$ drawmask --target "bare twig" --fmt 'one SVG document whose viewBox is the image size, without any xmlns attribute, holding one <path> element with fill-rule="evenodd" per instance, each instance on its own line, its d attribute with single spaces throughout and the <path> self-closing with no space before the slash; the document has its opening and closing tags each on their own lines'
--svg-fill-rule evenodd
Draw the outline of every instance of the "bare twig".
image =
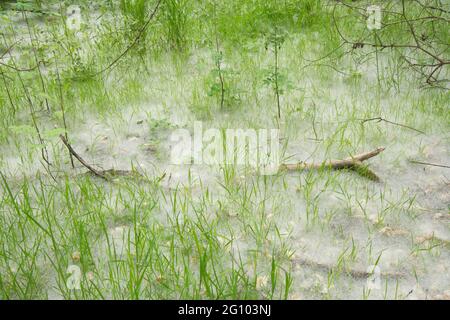
<svg viewBox="0 0 450 320">
<path fill-rule="evenodd" d="M 60 138 L 71 154 L 85 167 L 95 175 L 102 178 L 106 180 L 108 180 L 106 176 L 101 172 L 97 170 L 91 166 L 74 150 L 70 144 L 66 139 L 64 135 L 60 134 Z"/>
<path fill-rule="evenodd" d="M 352 167 L 359 164 L 359 163 L 376 156 L 386 149 L 384 147 L 380 147 L 372 151 L 360 154 L 353 156 L 340 160 L 328 160 L 321 163 L 308 163 L 302 162 L 295 164 L 284 164 L 282 165 L 285 169 L 290 170 L 319 169 L 324 168 L 338 169 L 342 169 Z"/>
<path fill-rule="evenodd" d="M 366 8 L 345 2 L 341 0 L 336 0 L 337 4 L 333 8 L 332 16 L 334 25 L 342 43 L 348 45 L 354 50 L 366 47 L 370 47 L 378 49 L 376 52 L 386 49 L 390 49 L 400 52 L 400 56 L 407 62 L 410 68 L 423 76 L 427 85 L 438 88 L 446 89 L 445 84 L 449 81 L 445 79 L 439 79 L 440 72 L 450 64 L 450 59 L 445 55 L 448 51 L 449 45 L 445 39 L 440 39 L 435 30 L 435 25 L 439 22 L 439 28 L 448 28 L 450 20 L 442 15 L 449 13 L 445 10 L 437 7 L 431 7 L 417 0 L 409 2 L 407 7 L 405 0 L 402 0 L 398 6 L 399 10 L 382 8 L 383 14 L 397 18 L 394 22 L 382 23 L 381 31 L 377 33 L 376 41 L 367 41 L 367 34 L 362 36 L 358 39 L 353 40 L 346 36 L 340 28 L 337 21 L 336 12 L 336 8 L 340 5 L 345 7 L 355 13 L 363 20 L 367 19 Z M 408 34 L 410 40 L 404 43 L 383 41 L 379 35 L 393 26 L 402 27 L 402 31 Z M 407 13 L 414 12 L 414 2 L 423 8 L 416 16 L 410 17 Z M 406 58 L 402 52 L 409 52 L 415 54 L 415 59 Z M 389 2 L 386 7 L 390 6 Z M 444 82 L 444 86 L 440 85 Z"/>
<path fill-rule="evenodd" d="M 364 119 L 360 119 L 362 123 L 363 124 L 367 122 L 373 121 L 380 122 L 382 121 L 387 123 L 405 128 L 415 131 L 422 134 L 424 134 L 426 133 L 422 131 L 414 128 L 410 126 L 394 122 L 391 121 L 383 118 L 381 117 L 373 117 L 375 118 Z"/>
<path fill-rule="evenodd" d="M 375 181 L 380 181 L 376 174 L 371 171 L 367 168 L 363 166 L 362 162 L 376 156 L 386 149 L 383 147 L 379 147 L 372 151 L 348 157 L 344 159 L 340 160 L 327 160 L 321 163 L 310 163 L 302 162 L 294 164 L 282 164 L 280 167 L 281 170 L 295 171 L 300 170 L 310 170 L 325 169 L 327 168 L 336 170 L 345 169 L 351 169 L 368 178 Z"/>
<path fill-rule="evenodd" d="M 15 42 L 8 47 L 0 56 L 0 60 L 1 59 L 5 56 L 7 55 L 5 54 L 9 54 L 9 53 L 14 47 L 18 42 L 17 40 L 16 42 Z"/>
<path fill-rule="evenodd" d="M 95 73 L 93 76 L 97 76 L 114 67 L 119 61 L 121 59 L 137 44 L 144 34 L 146 29 L 147 29 L 157 12 L 162 1 L 163 0 L 158 0 L 158 1 L 155 7 L 147 20 L 139 31 L 138 34 L 132 43 L 117 57 L 107 66 L 105 67 L 101 70 Z"/>
<path fill-rule="evenodd" d="M 18 68 L 14 63 L 14 66 L 10 65 L 7 63 L 0 61 L 0 65 L 18 72 L 30 72 L 35 70 L 38 66 L 38 65 L 28 68 Z M 11 51 L 19 41 L 16 41 L 11 45 L 0 55 L 0 60 L 8 54 L 11 58 Z M 4 34 L 1 34 L 1 35 L 4 40 L 5 45 L 7 43 L 6 38 Z M 43 61 L 39 61 L 40 64 Z"/>
</svg>

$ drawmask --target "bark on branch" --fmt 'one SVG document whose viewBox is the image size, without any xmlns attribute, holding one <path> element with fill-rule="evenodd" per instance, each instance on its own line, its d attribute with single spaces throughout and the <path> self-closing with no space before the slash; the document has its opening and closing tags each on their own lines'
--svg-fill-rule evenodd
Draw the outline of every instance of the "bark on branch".
<svg viewBox="0 0 450 320">
<path fill-rule="evenodd" d="M 302 162 L 294 164 L 282 164 L 279 169 L 290 171 L 306 170 L 329 169 L 339 170 L 342 169 L 349 169 L 354 170 L 358 173 L 372 180 L 376 181 L 380 180 L 378 176 L 369 169 L 363 165 L 363 161 L 364 161 L 376 156 L 386 149 L 383 147 L 378 147 L 377 149 L 357 155 L 351 156 L 341 160 L 327 160 L 321 163 L 310 163 Z"/>
<path fill-rule="evenodd" d="M 95 175 L 104 179 L 107 180 L 107 177 L 101 172 L 97 170 L 88 164 L 72 147 L 65 137 L 62 134 L 59 136 L 62 141 L 69 151 L 71 155 L 72 155 L 85 167 Z"/>
</svg>

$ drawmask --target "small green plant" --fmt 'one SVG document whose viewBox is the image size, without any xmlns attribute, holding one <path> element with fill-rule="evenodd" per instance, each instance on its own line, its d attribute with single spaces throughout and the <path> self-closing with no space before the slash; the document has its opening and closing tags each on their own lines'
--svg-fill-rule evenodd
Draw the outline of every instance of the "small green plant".
<svg viewBox="0 0 450 320">
<path fill-rule="evenodd" d="M 286 87 L 287 79 L 285 75 L 280 71 L 279 60 L 279 52 L 284 41 L 286 37 L 286 32 L 281 29 L 276 27 L 271 31 L 266 39 L 266 50 L 269 49 L 273 52 L 273 64 L 271 70 L 267 74 L 264 83 L 271 86 L 275 95 L 276 99 L 278 114 L 278 119 L 281 119 L 281 106 L 280 97 L 284 92 L 284 87 Z"/>
<path fill-rule="evenodd" d="M 220 110 L 231 109 L 236 108 L 241 102 L 240 92 L 237 88 L 237 83 L 240 73 L 225 64 L 223 57 L 223 53 L 217 45 L 213 56 L 214 62 L 214 67 L 210 72 L 205 79 L 205 88 L 206 86 L 208 96 L 217 99 Z"/>
<path fill-rule="evenodd" d="M 214 0 L 211 4 L 213 13 L 212 30 L 212 37 L 214 44 L 214 53 L 213 57 L 214 61 L 214 68 L 211 72 L 210 78 L 207 80 L 212 83 L 208 91 L 208 96 L 217 97 L 219 102 L 220 110 L 224 110 L 227 107 L 232 107 L 239 103 L 240 100 L 239 95 L 235 89 L 234 77 L 239 74 L 224 64 L 224 54 L 221 48 L 219 37 L 220 35 L 217 26 L 217 4 Z"/>
<path fill-rule="evenodd" d="M 217 20 L 216 16 L 217 6 L 216 2 L 213 2 L 213 9 L 214 15 L 213 20 L 214 30 L 215 50 L 216 50 L 214 59 L 215 61 L 216 70 L 219 81 L 219 84 L 215 83 L 211 89 L 211 92 L 220 90 L 220 109 L 222 110 L 224 106 L 225 90 L 224 78 L 222 70 L 223 53 L 220 49 L 219 42 L 219 37 L 217 27 Z"/>
<path fill-rule="evenodd" d="M 214 73 L 215 73 L 218 80 L 218 82 L 214 82 L 210 89 L 210 90 L 207 95 L 213 96 L 219 94 L 220 96 L 220 107 L 221 111 L 224 107 L 225 91 L 224 74 L 223 76 L 222 64 L 223 56 L 222 52 L 217 49 L 217 51 L 214 57 L 215 62 L 215 66 Z"/>
</svg>

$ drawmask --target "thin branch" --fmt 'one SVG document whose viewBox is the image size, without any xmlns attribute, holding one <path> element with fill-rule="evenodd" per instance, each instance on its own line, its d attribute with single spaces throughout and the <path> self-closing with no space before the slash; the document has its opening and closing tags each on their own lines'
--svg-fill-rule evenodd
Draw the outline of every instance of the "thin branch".
<svg viewBox="0 0 450 320">
<path fill-rule="evenodd" d="M 9 54 L 9 53 L 19 41 L 17 41 L 15 42 L 8 47 L 0 56 L 0 60 L 1 59 L 5 56 L 7 55 L 5 54 Z"/>
<path fill-rule="evenodd" d="M 354 170 L 358 173 L 370 179 L 376 181 L 380 181 L 376 174 L 371 171 L 366 167 L 363 166 L 362 162 L 376 156 L 386 149 L 383 147 L 378 147 L 377 149 L 357 155 L 351 156 L 341 160 L 327 160 L 321 163 L 311 163 L 301 162 L 294 164 L 282 164 L 280 167 L 281 170 L 295 171 L 302 170 L 312 170 L 325 169 L 327 168 L 336 170 L 345 169 L 350 169 Z"/>
<path fill-rule="evenodd" d="M 364 40 L 367 37 L 354 41 L 347 38 L 340 29 L 337 22 L 336 9 L 339 4 L 344 6 L 349 9 L 354 11 L 357 15 L 363 19 L 367 19 L 365 12 L 366 8 L 360 7 L 346 3 L 340 0 L 337 0 L 338 4 L 334 5 L 332 12 L 332 18 L 336 30 L 343 43 L 349 45 L 355 50 L 366 46 L 381 49 L 409 49 L 417 54 L 421 53 L 434 61 L 432 63 L 424 61 L 420 57 L 416 60 L 421 63 L 412 62 L 408 59 L 404 59 L 414 71 L 418 71 L 425 79 L 425 83 L 431 86 L 447 81 L 438 78 L 441 70 L 450 63 L 449 59 L 444 55 L 448 50 L 449 44 L 444 41 L 437 42 L 436 39 L 440 40 L 436 34 L 433 41 L 429 41 L 425 42 L 428 38 L 426 34 L 421 32 L 419 27 L 426 23 L 431 22 L 434 31 L 434 23 L 439 21 L 444 23 L 443 28 L 448 27 L 449 19 L 437 15 L 436 12 L 425 12 L 428 16 L 410 17 L 407 16 L 407 12 L 412 12 L 409 7 L 407 8 L 404 0 L 400 4 L 400 11 L 382 10 L 383 13 L 400 18 L 392 23 L 382 23 L 382 31 L 391 26 L 401 24 L 406 24 L 406 31 L 412 38 L 412 43 L 397 43 L 393 42 L 388 44 L 384 43 L 378 37 L 378 41 L 372 42 Z M 419 4 L 424 8 L 428 8 L 418 1 L 414 1 Z M 418 14 L 422 15 L 426 10 L 424 9 Z M 422 25 L 414 25 L 422 21 Z M 427 66 L 429 70 L 424 70 Z M 440 86 L 440 88 L 447 89 L 444 87 Z M 429 64 L 433 64 L 432 68 Z"/>
<path fill-rule="evenodd" d="M 121 59 L 137 44 L 144 34 L 146 29 L 147 29 L 157 12 L 162 0 L 158 0 L 158 1 L 154 9 L 150 15 L 148 19 L 140 30 L 138 34 L 132 43 L 116 58 L 107 66 L 102 69 L 94 74 L 93 75 L 93 76 L 97 76 L 114 67 L 119 61 Z"/>
<path fill-rule="evenodd" d="M 95 175 L 102 178 L 106 180 L 108 180 L 106 176 L 102 173 L 91 166 L 74 150 L 70 144 L 62 134 L 60 134 L 60 138 L 71 154 L 85 167 Z"/>
<path fill-rule="evenodd" d="M 376 118 L 364 119 L 358 119 L 362 121 L 362 125 L 363 124 L 367 122 L 374 121 L 381 122 L 381 121 L 394 125 L 409 129 L 417 132 L 422 134 L 426 134 L 426 133 L 420 130 L 414 128 L 410 126 L 394 122 L 391 121 L 383 118 L 381 117 L 374 117 Z"/>
</svg>

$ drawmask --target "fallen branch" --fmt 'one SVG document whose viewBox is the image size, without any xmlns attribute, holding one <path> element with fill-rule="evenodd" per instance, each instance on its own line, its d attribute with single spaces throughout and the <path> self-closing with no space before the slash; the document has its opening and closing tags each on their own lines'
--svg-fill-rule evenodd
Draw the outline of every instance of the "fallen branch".
<svg viewBox="0 0 450 320">
<path fill-rule="evenodd" d="M 85 167 L 95 175 L 102 178 L 106 180 L 108 180 L 106 176 L 101 172 L 97 170 L 88 164 L 84 160 L 72 147 L 64 136 L 62 134 L 59 136 L 62 141 L 69 151 L 71 155 L 72 155 Z"/>
<path fill-rule="evenodd" d="M 360 154 L 353 156 L 340 160 L 328 160 L 321 163 L 310 163 L 302 162 L 294 164 L 282 164 L 279 169 L 291 171 L 306 170 L 331 169 L 337 170 L 344 169 L 349 169 L 354 170 L 360 174 L 372 180 L 376 181 L 380 180 L 378 176 L 365 166 L 364 166 L 362 162 L 376 156 L 386 149 L 383 147 L 379 147 L 372 151 Z"/>
</svg>

